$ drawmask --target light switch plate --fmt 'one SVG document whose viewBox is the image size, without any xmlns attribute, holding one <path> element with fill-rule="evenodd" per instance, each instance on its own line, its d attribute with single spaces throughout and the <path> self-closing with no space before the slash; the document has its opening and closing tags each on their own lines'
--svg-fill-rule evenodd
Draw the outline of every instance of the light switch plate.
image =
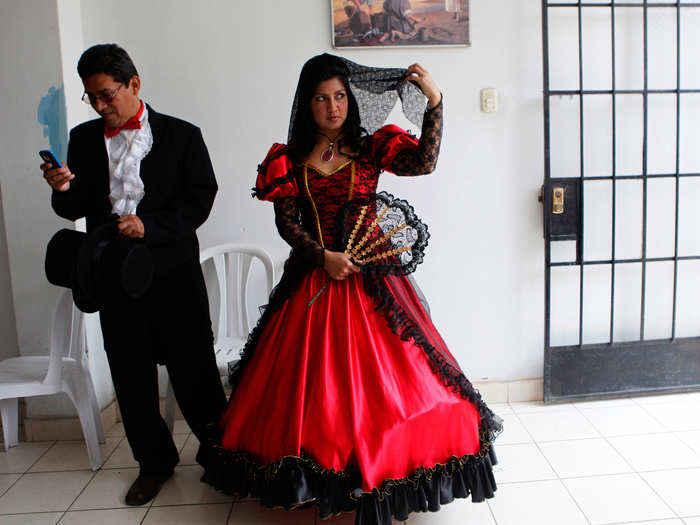
<svg viewBox="0 0 700 525">
<path fill-rule="evenodd" d="M 498 94 L 495 88 L 483 88 L 480 93 L 481 107 L 481 111 L 485 113 L 495 113 L 498 109 Z"/>
</svg>

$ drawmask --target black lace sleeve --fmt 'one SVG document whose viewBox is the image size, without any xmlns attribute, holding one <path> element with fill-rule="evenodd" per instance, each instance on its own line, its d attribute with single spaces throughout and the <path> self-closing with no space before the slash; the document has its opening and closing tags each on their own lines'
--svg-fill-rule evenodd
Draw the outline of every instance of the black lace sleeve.
<svg viewBox="0 0 700 525">
<path fill-rule="evenodd" d="M 436 106 L 427 110 L 424 116 L 421 136 L 417 147 L 404 150 L 397 154 L 392 163 L 392 172 L 400 176 L 412 176 L 426 174 L 433 172 L 436 166 L 440 148 L 443 124 L 443 103 L 441 98 L 440 103 Z"/>
<path fill-rule="evenodd" d="M 313 265 L 322 267 L 324 263 L 324 249 L 308 232 L 301 224 L 300 219 L 297 197 L 283 197 L 274 200 L 275 222 L 280 236 L 296 251 Z"/>
</svg>

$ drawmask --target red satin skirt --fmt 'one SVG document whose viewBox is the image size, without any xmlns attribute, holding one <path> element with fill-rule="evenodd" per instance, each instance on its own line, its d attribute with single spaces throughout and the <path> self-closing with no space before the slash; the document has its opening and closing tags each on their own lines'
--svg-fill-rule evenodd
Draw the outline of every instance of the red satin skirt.
<svg viewBox="0 0 700 525">
<path fill-rule="evenodd" d="M 358 467 L 363 477 L 363 492 L 380 487 L 383 480 L 405 478 L 420 467 L 432 468 L 450 459 L 479 452 L 479 415 L 478 408 L 444 385 L 432 370 L 425 352 L 412 341 L 403 341 L 391 331 L 388 323 L 365 291 L 361 274 L 356 274 L 343 281 L 332 280 L 310 307 L 309 302 L 328 281 L 324 269 L 317 269 L 305 278 L 300 287 L 272 317 L 259 338 L 259 342 L 221 421 L 224 449 L 250 452 L 261 464 L 270 464 L 288 456 L 298 457 L 303 453 L 325 469 L 340 471 L 351 465 Z M 405 282 L 404 305 L 418 314 L 422 329 L 435 339 L 441 339 L 407 279 L 401 278 Z"/>
</svg>

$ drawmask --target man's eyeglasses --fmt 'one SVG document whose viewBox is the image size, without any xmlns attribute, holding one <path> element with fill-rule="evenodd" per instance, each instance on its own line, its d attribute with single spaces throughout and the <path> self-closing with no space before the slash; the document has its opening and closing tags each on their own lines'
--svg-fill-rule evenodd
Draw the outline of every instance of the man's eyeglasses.
<svg viewBox="0 0 700 525">
<path fill-rule="evenodd" d="M 116 96 L 118 92 L 124 84 L 120 84 L 117 88 L 111 91 L 102 91 L 96 94 L 86 92 L 82 95 L 81 99 L 85 104 L 93 105 L 99 100 L 105 104 L 109 104 Z"/>
</svg>

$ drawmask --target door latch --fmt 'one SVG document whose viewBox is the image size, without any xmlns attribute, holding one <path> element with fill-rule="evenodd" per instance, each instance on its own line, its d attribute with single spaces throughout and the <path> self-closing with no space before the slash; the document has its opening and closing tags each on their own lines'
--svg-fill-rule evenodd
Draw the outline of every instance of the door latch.
<svg viewBox="0 0 700 525">
<path fill-rule="evenodd" d="M 552 191 L 552 213 L 557 215 L 564 214 L 564 200 L 565 188 L 561 186 L 555 186 Z"/>
</svg>

